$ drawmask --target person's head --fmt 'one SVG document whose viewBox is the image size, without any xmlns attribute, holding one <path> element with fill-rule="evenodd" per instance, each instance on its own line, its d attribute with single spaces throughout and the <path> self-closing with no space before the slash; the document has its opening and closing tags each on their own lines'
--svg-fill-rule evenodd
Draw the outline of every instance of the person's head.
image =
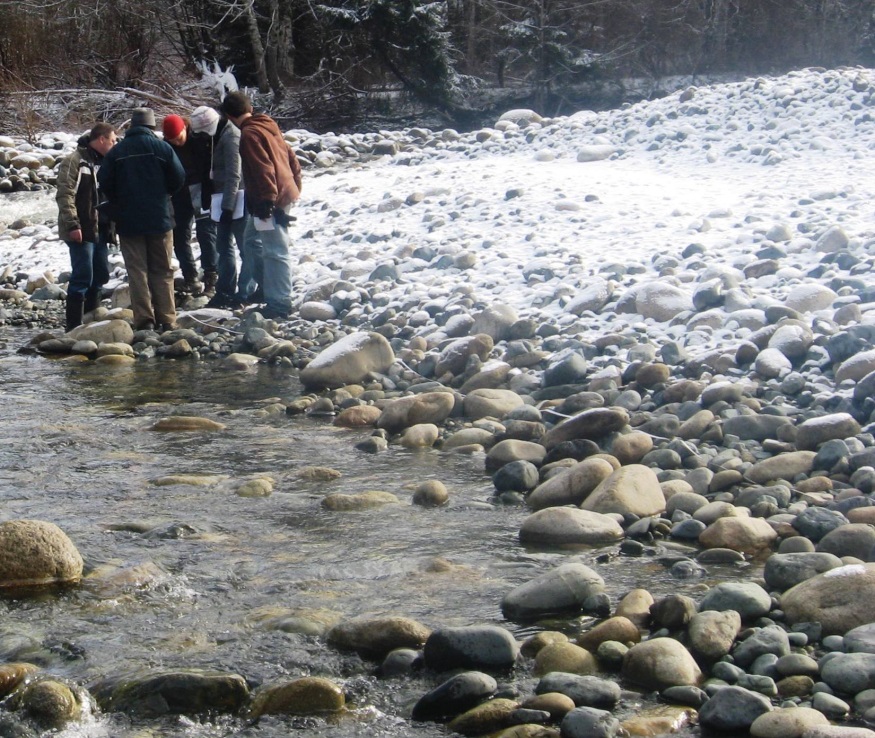
<svg viewBox="0 0 875 738">
<path fill-rule="evenodd" d="M 89 146 L 103 156 L 114 146 L 117 141 L 117 135 L 113 126 L 105 122 L 98 122 L 91 130 L 89 134 Z"/>
<path fill-rule="evenodd" d="M 205 133 L 210 136 L 215 136 L 220 118 L 219 114 L 213 107 L 201 106 L 193 111 L 190 119 L 192 132 L 197 133 Z"/>
<path fill-rule="evenodd" d="M 164 139 L 169 143 L 175 146 L 182 146 L 187 141 L 187 129 L 186 124 L 183 118 L 174 114 L 165 117 L 163 121 L 162 128 Z"/>
<path fill-rule="evenodd" d="M 251 102 L 247 95 L 239 91 L 235 91 L 227 94 L 222 102 L 221 109 L 224 114 L 235 123 L 252 114 L 253 110 Z"/>
<path fill-rule="evenodd" d="M 146 127 L 152 129 L 156 128 L 156 122 L 154 113 L 152 109 L 145 107 L 135 108 L 132 112 L 130 124 L 132 128 L 137 126 Z"/>
</svg>

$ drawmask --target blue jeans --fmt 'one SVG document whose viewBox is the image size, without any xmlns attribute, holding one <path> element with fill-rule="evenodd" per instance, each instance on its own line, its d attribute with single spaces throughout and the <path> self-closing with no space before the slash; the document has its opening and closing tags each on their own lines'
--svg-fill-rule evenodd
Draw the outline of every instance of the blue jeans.
<svg viewBox="0 0 875 738">
<path fill-rule="evenodd" d="M 83 298 L 89 290 L 96 290 L 101 287 L 109 280 L 108 249 L 107 244 L 100 242 L 89 242 L 75 243 L 66 241 L 70 252 L 72 274 L 68 286 L 68 293 Z"/>
<path fill-rule="evenodd" d="M 244 276 L 255 280 L 263 289 L 265 303 L 269 309 L 281 312 L 288 312 L 291 308 L 291 268 L 290 247 L 291 241 L 287 226 L 281 225 L 274 220 L 274 230 L 260 231 L 255 230 L 254 218 L 249 218 L 244 239 L 244 256 L 240 279 L 240 295 L 247 296 L 243 289 L 245 285 Z M 247 268 L 252 270 L 244 275 Z"/>
<path fill-rule="evenodd" d="M 216 246 L 218 259 L 218 281 L 216 287 L 216 294 L 226 298 L 234 297 L 237 287 L 238 276 L 236 251 L 237 249 L 243 256 L 247 218 L 245 216 L 229 223 L 217 222 Z M 234 244 L 236 241 L 236 250 Z"/>
</svg>

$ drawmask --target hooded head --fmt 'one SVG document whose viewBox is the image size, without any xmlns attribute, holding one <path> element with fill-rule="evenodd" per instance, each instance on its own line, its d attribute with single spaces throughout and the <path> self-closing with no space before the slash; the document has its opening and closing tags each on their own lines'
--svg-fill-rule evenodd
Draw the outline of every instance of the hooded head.
<svg viewBox="0 0 875 738">
<path fill-rule="evenodd" d="M 220 119 L 220 115 L 213 107 L 201 106 L 194 110 L 191 116 L 191 128 L 194 133 L 205 133 L 210 136 L 214 136 L 216 132 Z"/>
</svg>

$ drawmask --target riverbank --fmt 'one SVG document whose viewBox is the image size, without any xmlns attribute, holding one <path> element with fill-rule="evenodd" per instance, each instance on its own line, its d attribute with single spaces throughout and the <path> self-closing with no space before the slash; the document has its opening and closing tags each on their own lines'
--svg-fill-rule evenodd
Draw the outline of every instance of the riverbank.
<svg viewBox="0 0 875 738">
<path fill-rule="evenodd" d="M 28 348 L 72 365 L 130 366 L 157 356 L 246 372 L 261 361 L 300 377 L 305 389 L 276 403 L 278 413 L 329 417 L 356 437 L 349 453 L 377 454 L 396 448 L 467 457 L 492 478 L 491 504 L 526 509 L 517 537 L 527 549 L 572 548 L 565 565 L 555 561 L 494 602 L 508 622 L 549 632 L 520 647 L 492 624 L 464 633 L 392 625 L 390 645 L 424 651 L 401 669 L 500 671 L 522 662 L 542 678 L 534 691 L 564 693 L 576 709 L 531 707 L 520 693 L 454 725 L 464 734 L 484 734 L 529 719 L 531 725 L 561 725 L 562 736 L 590 735 L 595 721 L 608 736 L 621 725 L 596 710 L 629 707 L 620 687 L 655 692 L 682 708 L 675 718 L 727 730 L 777 737 L 798 720 L 815 732 L 824 721 L 871 720 L 869 671 L 874 549 L 875 440 L 871 432 L 875 378 L 870 159 L 875 142 L 868 70 L 813 71 L 695 90 L 618 111 L 545 121 L 520 111 L 476 134 L 408 130 L 354 139 L 290 135 L 311 163 L 295 230 L 295 313 L 288 322 L 265 321 L 254 307 L 235 313 L 184 305 L 180 331 L 133 334 L 123 307 L 104 306 L 97 322 L 70 335 L 38 335 Z M 49 222 L 7 230 L 0 237 L 9 254 L 5 320 L 50 326 L 58 306 L 35 297 L 37 270 L 61 271 L 65 254 Z M 660 557 L 676 579 L 709 582 L 703 597 L 649 592 L 645 581 L 623 597 L 607 597 L 598 564 L 616 557 Z M 506 695 L 483 673 L 464 682 L 471 703 L 453 704 L 447 692 L 425 697 L 413 719 L 453 719 L 482 699 Z M 369 641 L 389 627 L 378 619 L 325 633 L 327 646 L 387 657 Z M 321 504 L 334 514 L 395 502 L 360 493 L 325 496 Z M 368 144 L 367 161 L 332 173 L 325 152 L 356 150 Z M 712 571 L 750 565 L 750 581 L 721 584 Z M 429 484 L 412 503 L 441 505 L 447 491 Z M 460 657 L 449 666 L 428 651 L 432 636 Z"/>
</svg>

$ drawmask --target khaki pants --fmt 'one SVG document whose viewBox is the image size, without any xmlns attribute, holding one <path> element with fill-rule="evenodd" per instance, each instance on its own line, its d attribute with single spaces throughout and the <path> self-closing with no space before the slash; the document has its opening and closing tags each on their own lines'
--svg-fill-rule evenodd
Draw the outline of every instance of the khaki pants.
<svg viewBox="0 0 875 738">
<path fill-rule="evenodd" d="M 159 324 L 174 324 L 176 319 L 171 258 L 173 245 L 171 230 L 165 233 L 130 236 L 120 236 L 120 247 L 128 273 L 128 277 L 135 330 L 147 321 Z"/>
</svg>

